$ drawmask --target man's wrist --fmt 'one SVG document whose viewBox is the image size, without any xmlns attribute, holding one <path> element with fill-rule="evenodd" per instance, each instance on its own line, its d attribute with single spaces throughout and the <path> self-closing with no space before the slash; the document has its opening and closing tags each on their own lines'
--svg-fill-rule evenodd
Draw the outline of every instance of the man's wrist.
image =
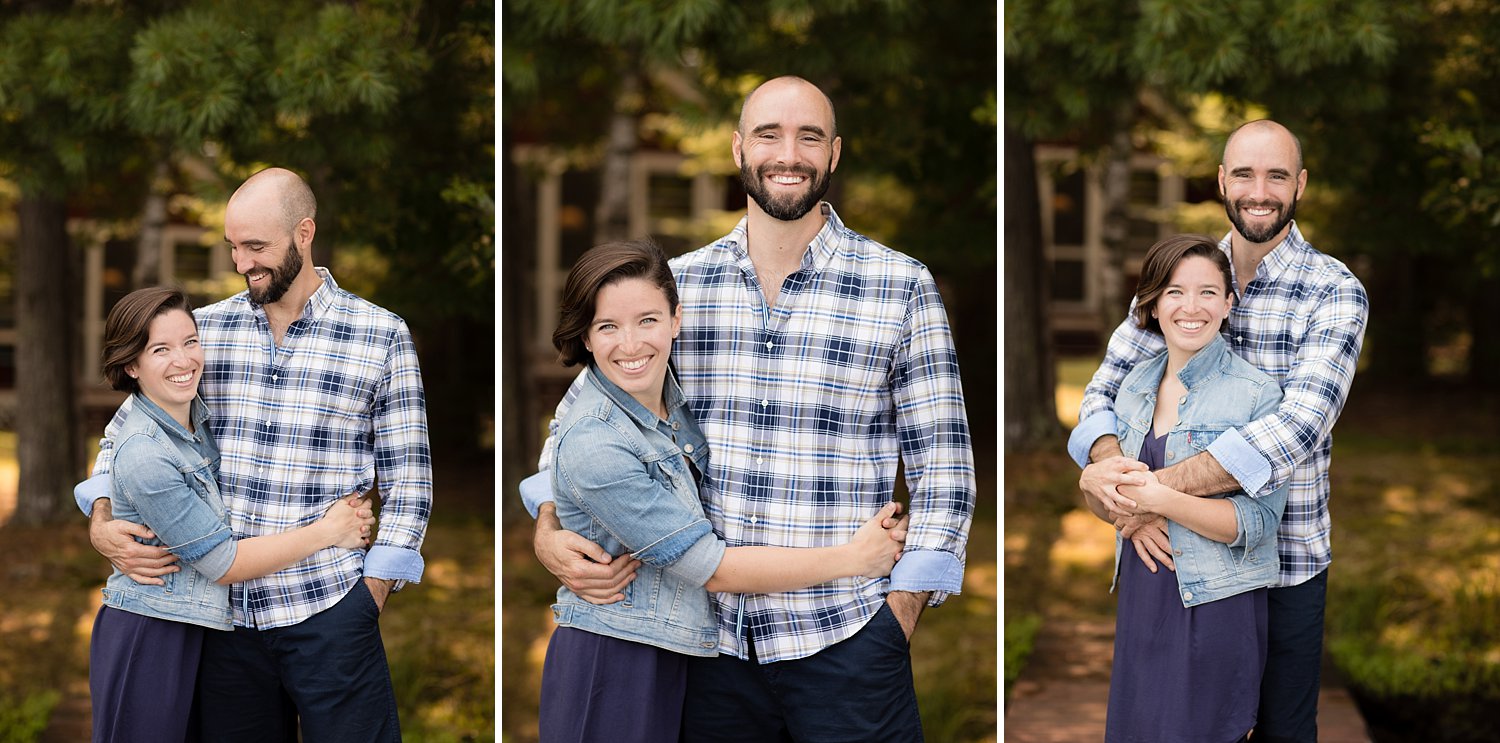
<svg viewBox="0 0 1500 743">
<path fill-rule="evenodd" d="M 1119 456 L 1123 453 L 1118 441 L 1118 437 L 1114 435 L 1102 435 L 1091 446 L 1089 452 L 1089 459 L 1090 463 L 1096 463 L 1115 456 Z"/>
</svg>

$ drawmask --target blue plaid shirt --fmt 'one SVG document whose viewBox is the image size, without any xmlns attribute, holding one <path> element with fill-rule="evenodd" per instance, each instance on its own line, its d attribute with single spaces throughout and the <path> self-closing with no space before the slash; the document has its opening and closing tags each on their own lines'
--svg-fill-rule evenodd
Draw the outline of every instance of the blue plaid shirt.
<svg viewBox="0 0 1500 743">
<path fill-rule="evenodd" d="M 685 318 L 671 355 L 683 389 L 710 445 L 709 463 L 700 494 L 714 530 L 731 546 L 815 547 L 842 544 L 893 495 L 898 462 L 905 466 L 912 521 L 904 554 L 889 579 L 848 578 L 797 591 L 769 594 L 712 594 L 719 621 L 720 651 L 747 659 L 746 635 L 753 639 L 760 663 L 802 658 L 853 635 L 878 611 L 888 590 L 933 591 L 932 605 L 961 590 L 965 548 L 976 497 L 972 452 L 957 363 L 947 319 L 932 276 L 922 264 L 845 228 L 830 205 L 821 205 L 827 221 L 805 252 L 800 268 L 786 278 L 774 307 L 768 308 L 746 248 L 746 219 L 720 241 L 672 260 Z M 561 420 L 574 394 L 571 390 L 556 414 Z M 551 466 L 550 437 L 540 466 Z"/>
<path fill-rule="evenodd" d="M 1290 480 L 1288 500 L 1278 533 L 1281 586 L 1297 585 L 1317 575 L 1331 563 L 1328 471 L 1331 463 L 1332 428 L 1339 417 L 1355 372 L 1370 309 L 1364 287 L 1343 263 L 1311 248 L 1293 222 L 1289 235 L 1263 259 L 1230 313 L 1227 337 L 1234 352 L 1275 379 L 1285 394 L 1278 412 L 1223 434 L 1207 449 L 1249 494 L 1267 494 Z M 1120 383 L 1135 364 L 1164 350 L 1163 337 L 1137 327 L 1130 317 L 1112 335 L 1103 361 L 1085 391 L 1078 425 L 1069 439 L 1069 452 L 1081 467 L 1087 464 L 1089 447 L 1101 436 L 1117 434 L 1113 405 Z M 1229 234 L 1218 245 L 1228 254 L 1232 250 Z"/>
<path fill-rule="evenodd" d="M 369 551 L 328 548 L 287 569 L 231 586 L 234 625 L 265 629 L 294 625 L 333 605 L 364 576 L 418 582 L 425 566 L 419 553 L 431 508 L 432 478 L 423 389 L 413 341 L 403 319 L 338 287 L 326 270 L 318 268 L 323 283 L 276 345 L 264 308 L 249 301 L 246 292 L 194 311 L 206 359 L 199 393 L 211 411 L 210 427 L 223 455 L 219 480 L 233 534 L 238 539 L 278 533 L 315 522 L 340 497 L 368 491 L 379 480 L 382 502 L 377 539 Z M 123 406 L 107 428 L 90 483 L 96 485 L 109 472 L 114 452 L 110 440 L 129 408 Z M 93 489 L 80 485 L 78 498 L 85 511 L 92 507 Z"/>
</svg>

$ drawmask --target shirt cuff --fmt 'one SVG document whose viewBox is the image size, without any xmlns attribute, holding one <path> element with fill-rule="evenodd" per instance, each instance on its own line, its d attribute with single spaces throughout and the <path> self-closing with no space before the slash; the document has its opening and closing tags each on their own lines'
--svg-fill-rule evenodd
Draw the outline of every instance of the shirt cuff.
<svg viewBox="0 0 1500 743">
<path fill-rule="evenodd" d="M 1215 459 L 1240 485 L 1245 492 L 1252 495 L 1258 494 L 1271 478 L 1272 470 L 1271 464 L 1260 452 L 1245 439 L 1238 429 L 1231 428 L 1219 435 L 1206 449 Z"/>
<path fill-rule="evenodd" d="M 888 587 L 888 591 L 933 592 L 928 602 L 930 606 L 937 606 L 950 594 L 959 594 L 962 588 L 963 565 L 953 554 L 936 550 L 913 549 L 904 552 L 891 573 Z"/>
<path fill-rule="evenodd" d="M 542 503 L 551 502 L 555 500 L 552 490 L 552 473 L 548 470 L 543 470 L 522 480 L 518 486 L 525 506 L 534 520 L 537 516 L 539 507 Z"/>
<path fill-rule="evenodd" d="M 110 498 L 111 480 L 109 473 L 93 476 L 75 486 L 74 493 L 76 503 L 85 516 L 92 516 L 93 503 L 99 498 Z"/>
<path fill-rule="evenodd" d="M 371 548 L 365 558 L 364 577 L 398 581 L 395 590 L 405 585 L 403 581 L 420 582 L 425 566 L 424 560 L 419 552 L 409 549 L 386 545 L 378 545 Z"/>
<path fill-rule="evenodd" d="M 1067 446 L 1068 452 L 1081 469 L 1089 465 L 1089 452 L 1094 443 L 1100 438 L 1107 435 L 1118 435 L 1118 424 L 1116 415 L 1110 410 L 1101 410 L 1080 421 L 1070 434 Z"/>
</svg>

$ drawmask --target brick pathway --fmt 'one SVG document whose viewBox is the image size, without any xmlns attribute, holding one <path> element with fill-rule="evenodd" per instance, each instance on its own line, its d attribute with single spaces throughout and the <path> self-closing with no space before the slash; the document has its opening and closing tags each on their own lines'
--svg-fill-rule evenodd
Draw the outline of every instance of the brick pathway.
<svg viewBox="0 0 1500 743">
<path fill-rule="evenodd" d="M 1049 620 L 1038 635 L 1036 648 L 1014 690 L 1005 710 L 1004 739 L 1008 743 L 1068 743 L 1102 741 L 1104 732 L 1113 637 L 1113 621 L 1080 621 L 1057 618 Z M 1323 687 L 1319 705 L 1319 743 L 1370 743 L 1364 722 L 1348 692 L 1341 688 Z"/>
</svg>

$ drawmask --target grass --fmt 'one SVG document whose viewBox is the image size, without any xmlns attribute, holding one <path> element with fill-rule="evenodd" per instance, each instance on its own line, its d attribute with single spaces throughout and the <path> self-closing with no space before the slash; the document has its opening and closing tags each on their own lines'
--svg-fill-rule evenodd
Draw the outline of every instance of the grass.
<svg viewBox="0 0 1500 743">
<path fill-rule="evenodd" d="M 1334 561 L 1330 574 L 1325 646 L 1338 675 L 1355 695 L 1376 740 L 1451 743 L 1500 740 L 1500 723 L 1492 712 L 1500 702 L 1500 456 L 1494 437 L 1500 417 L 1500 398 L 1437 388 L 1414 394 L 1356 387 L 1337 427 L 1331 475 Z M 1077 470 L 1057 442 L 1053 450 L 1007 456 L 1005 542 L 1007 643 L 1007 679 L 1011 676 L 1010 658 L 1025 656 L 1027 636 L 1018 633 L 1012 649 L 1011 626 L 1029 617 L 1113 617 L 1113 597 L 1106 593 L 1112 561 L 1113 532 L 1081 508 L 1076 491 Z M 1078 398 L 1097 359 L 1074 359 L 1059 368 L 1059 399 Z"/>
<path fill-rule="evenodd" d="M 997 592 L 995 470 L 987 453 L 979 451 L 979 502 L 969 540 L 963 592 L 938 608 L 925 610 L 913 639 L 911 651 L 914 679 L 927 740 L 964 743 L 996 740 Z M 550 609 L 558 583 L 536 561 L 531 550 L 531 521 L 524 519 L 508 526 L 503 540 L 502 611 L 502 739 L 514 743 L 531 743 L 537 740 L 536 717 L 542 661 L 553 626 Z"/>
<path fill-rule="evenodd" d="M 494 586 L 492 486 L 484 473 L 437 473 L 443 486 L 423 549 L 427 567 L 423 582 L 390 597 L 380 623 L 395 686 L 405 741 L 494 741 Z M 0 573 L 0 743 L 87 740 L 89 732 L 88 655 L 89 636 L 108 565 L 88 544 L 86 520 L 51 528 L 23 528 L 9 524 L 0 530 L 10 555 Z"/>
</svg>

